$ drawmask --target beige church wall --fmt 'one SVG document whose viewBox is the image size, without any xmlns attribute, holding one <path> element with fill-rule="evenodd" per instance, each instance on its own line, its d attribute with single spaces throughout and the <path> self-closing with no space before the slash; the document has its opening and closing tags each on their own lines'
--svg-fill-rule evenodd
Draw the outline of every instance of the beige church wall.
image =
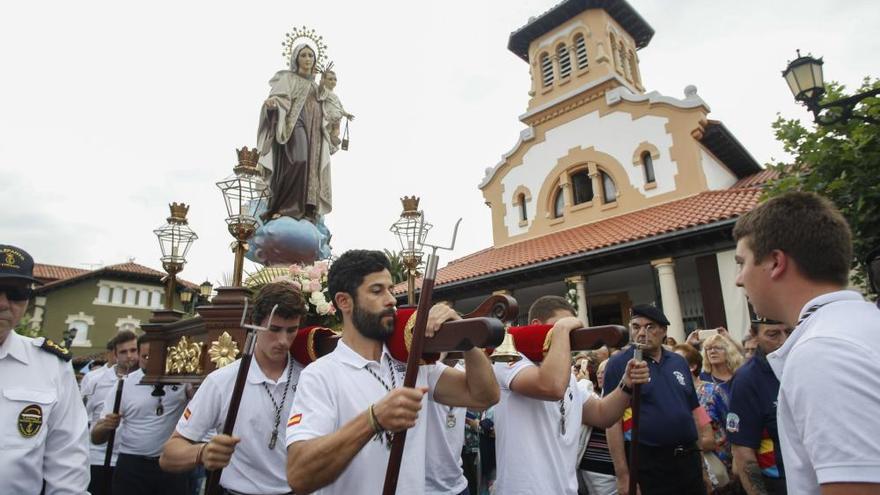
<svg viewBox="0 0 880 495">
<path fill-rule="evenodd" d="M 553 231 L 576 226 L 698 193 L 709 188 L 703 165 L 705 152 L 691 134 L 705 123 L 706 109 L 701 105 L 681 109 L 670 103 L 645 101 L 633 102 L 620 98 L 610 107 L 604 93 L 613 90 L 614 81 L 610 81 L 591 94 L 580 99 L 534 115 L 530 118 L 535 125 L 509 154 L 482 186 L 485 199 L 492 208 L 494 241 L 496 246 L 544 235 Z M 616 205 L 598 205 L 601 188 L 594 182 L 594 199 L 592 204 L 573 205 L 568 191 L 565 211 L 561 219 L 549 218 L 556 184 L 567 182 L 567 172 L 589 163 L 604 169 L 615 181 L 619 195 Z M 654 158 L 655 184 L 646 184 L 643 167 L 632 163 L 640 150 L 649 150 Z M 518 196 L 514 193 L 520 186 L 529 189 L 533 198 L 527 201 L 528 221 L 521 222 L 519 208 L 510 207 Z"/>
</svg>

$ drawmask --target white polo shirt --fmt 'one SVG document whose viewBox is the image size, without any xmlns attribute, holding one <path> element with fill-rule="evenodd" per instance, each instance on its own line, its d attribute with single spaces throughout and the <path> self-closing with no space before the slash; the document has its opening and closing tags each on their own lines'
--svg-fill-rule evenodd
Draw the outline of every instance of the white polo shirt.
<svg viewBox="0 0 880 495">
<path fill-rule="evenodd" d="M 291 358 L 278 380 L 270 380 L 263 372 L 255 358 L 252 362 L 246 380 L 233 434 L 241 438 L 228 465 L 222 472 L 220 483 L 226 489 L 244 493 L 279 494 L 289 493 L 290 489 L 286 477 L 286 463 L 287 455 L 285 443 L 286 425 L 303 366 Z M 222 432 L 241 359 L 208 374 L 177 423 L 176 432 L 194 442 L 200 442 L 214 431 Z M 286 401 L 282 407 L 277 440 L 274 449 L 270 450 L 268 445 L 275 422 L 275 407 L 269 396 L 270 391 L 276 404 L 280 405 L 286 388 L 287 392 Z M 291 376 L 289 383 L 287 378 L 289 371 Z"/>
<path fill-rule="evenodd" d="M 454 407 L 441 404 L 429 399 L 426 404 L 425 413 L 428 417 L 427 432 L 427 440 L 425 488 L 426 495 L 442 495 L 457 494 L 467 488 L 468 484 L 463 472 L 461 455 L 464 442 L 464 434 L 467 409 L 463 407 Z M 465 371 L 462 365 L 456 365 L 455 369 Z"/>
<path fill-rule="evenodd" d="M 89 420 L 90 425 L 96 424 L 101 418 L 104 402 L 109 395 L 111 403 L 115 398 L 115 394 L 117 382 L 116 369 L 115 365 L 109 368 L 105 366 L 86 375 L 81 382 L 81 392 Z M 91 465 L 104 465 L 107 443 L 99 445 L 89 442 L 89 459 Z M 116 437 L 110 466 L 115 466 L 118 455 L 118 437 Z M 90 378 L 88 381 L 84 378 Z"/>
<path fill-rule="evenodd" d="M 397 386 L 402 386 L 406 364 L 393 359 L 384 346 L 380 362 L 368 360 L 355 352 L 341 340 L 334 351 L 309 365 L 302 373 L 287 428 L 287 446 L 299 441 L 309 440 L 331 434 L 368 409 L 370 405 L 382 399 L 389 391 L 366 369 L 370 368 L 392 388 L 392 368 Z M 317 492 L 324 495 L 341 495 L 381 493 L 389 456 L 387 443 L 372 439 L 360 451 L 335 481 Z M 425 462 L 427 423 L 425 409 L 423 409 L 414 427 L 408 430 L 397 490 L 397 494 L 420 495 L 425 492 Z M 432 396 L 436 384 L 446 367 L 441 363 L 421 366 L 416 385 L 429 388 L 428 394 Z"/>
<path fill-rule="evenodd" d="M 565 431 L 563 435 L 560 424 L 563 416 L 560 410 L 560 401 L 546 401 L 530 398 L 510 390 L 511 381 L 523 370 L 536 365 L 524 356 L 521 361 L 510 363 L 497 363 L 493 366 L 500 389 L 500 401 L 495 407 L 496 459 L 497 468 L 496 493 L 507 495 L 557 494 L 576 495 L 578 488 L 576 474 L 577 458 L 582 422 L 583 405 L 589 398 L 578 385 L 573 375 L 569 377 L 569 384 L 562 401 L 565 411 Z"/>
<path fill-rule="evenodd" d="M 139 384 L 144 376 L 143 370 L 139 369 L 125 376 L 119 414 L 123 417 L 116 431 L 119 453 L 150 457 L 157 457 L 161 454 L 163 445 L 170 437 L 179 418 L 183 412 L 187 400 L 184 385 L 164 385 L 165 394 L 161 399 L 163 411 L 161 415 L 156 415 L 160 397 L 151 396 L 155 386 Z M 114 399 L 105 400 L 101 414 L 102 418 L 113 412 Z"/>
<path fill-rule="evenodd" d="M 766 357 L 780 381 L 777 421 L 788 492 L 794 494 L 820 494 L 820 484 L 839 482 L 865 482 L 880 483 L 880 373 L 880 311 L 874 304 L 864 301 L 861 295 L 852 291 L 837 291 L 820 296 L 808 302 L 801 311 L 801 316 L 814 305 L 824 305 L 800 324 L 781 348 Z"/>
<path fill-rule="evenodd" d="M 4 494 L 40 494 L 45 479 L 47 495 L 81 495 L 86 492 L 89 481 L 88 452 L 88 429 L 86 413 L 79 395 L 71 363 L 40 348 L 44 339 L 31 339 L 10 331 L 0 348 L 0 481 L 0 491 Z"/>
</svg>

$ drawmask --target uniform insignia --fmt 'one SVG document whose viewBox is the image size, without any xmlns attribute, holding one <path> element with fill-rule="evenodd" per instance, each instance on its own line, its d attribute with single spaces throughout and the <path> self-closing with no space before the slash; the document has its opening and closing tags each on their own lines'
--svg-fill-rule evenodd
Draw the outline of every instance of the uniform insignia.
<svg viewBox="0 0 880 495">
<path fill-rule="evenodd" d="M 185 409 L 183 415 L 185 420 L 189 420 L 191 413 L 190 409 L 188 407 L 186 408 Z"/>
<path fill-rule="evenodd" d="M 69 350 L 64 348 L 60 346 L 50 339 L 44 339 L 41 344 L 38 339 L 34 340 L 34 345 L 38 345 L 41 349 L 52 354 L 56 356 L 64 361 L 70 361 L 72 358 L 72 354 Z"/>
<path fill-rule="evenodd" d="M 673 373 L 676 378 L 680 384 L 680 385 L 685 386 L 686 386 L 686 384 L 684 376 L 680 371 L 674 371 Z"/>
<path fill-rule="evenodd" d="M 301 412 L 300 414 L 296 414 L 292 416 L 291 417 L 288 422 L 287 425 L 289 427 L 297 425 L 301 422 L 302 416 Z"/>
<path fill-rule="evenodd" d="M 726 428 L 729 433 L 734 433 L 738 432 L 739 428 L 740 419 L 737 414 L 733 413 L 728 413 L 726 419 Z"/>
<path fill-rule="evenodd" d="M 41 407 L 36 404 L 32 404 L 25 407 L 20 413 L 18 417 L 18 429 L 21 435 L 26 438 L 34 437 L 41 429 L 43 422 L 43 412 Z"/>
</svg>

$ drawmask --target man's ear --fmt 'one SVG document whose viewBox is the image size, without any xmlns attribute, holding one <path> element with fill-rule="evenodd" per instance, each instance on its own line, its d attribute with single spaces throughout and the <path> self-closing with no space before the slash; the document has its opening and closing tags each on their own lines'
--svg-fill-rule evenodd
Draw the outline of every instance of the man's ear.
<svg viewBox="0 0 880 495">
<path fill-rule="evenodd" d="M 769 274 L 772 280 L 777 280 L 784 276 L 789 267 L 791 260 L 789 256 L 784 251 L 776 249 L 769 253 L 767 258 L 771 262 Z"/>
<path fill-rule="evenodd" d="M 339 310 L 345 313 L 350 312 L 353 308 L 353 299 L 348 293 L 342 292 L 337 292 L 334 297 L 334 300 Z"/>
</svg>

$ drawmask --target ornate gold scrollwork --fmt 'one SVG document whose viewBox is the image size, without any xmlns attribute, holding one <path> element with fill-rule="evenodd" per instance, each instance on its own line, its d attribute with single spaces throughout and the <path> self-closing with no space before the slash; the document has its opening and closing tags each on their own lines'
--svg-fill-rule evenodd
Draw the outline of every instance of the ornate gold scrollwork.
<svg viewBox="0 0 880 495">
<path fill-rule="evenodd" d="M 190 342 L 185 335 L 172 347 L 168 348 L 165 366 L 165 375 L 182 374 L 202 374 L 201 364 L 202 344 L 199 342 Z"/>
<path fill-rule="evenodd" d="M 208 352 L 211 361 L 215 363 L 216 367 L 220 368 L 234 362 L 240 352 L 236 343 L 228 332 L 224 331 L 219 337 L 217 341 L 212 342 L 211 346 Z"/>
</svg>

